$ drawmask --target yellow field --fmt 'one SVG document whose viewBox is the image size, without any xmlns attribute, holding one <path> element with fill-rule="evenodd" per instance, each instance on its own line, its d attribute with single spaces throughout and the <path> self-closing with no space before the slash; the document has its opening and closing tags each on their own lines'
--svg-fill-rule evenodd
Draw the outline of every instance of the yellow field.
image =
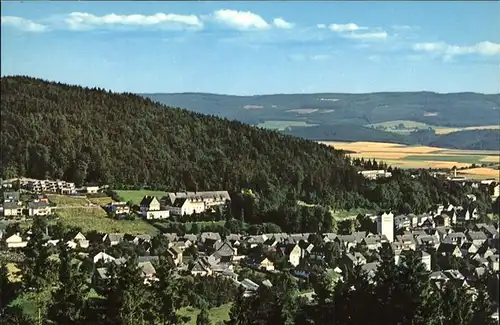
<svg viewBox="0 0 500 325">
<path fill-rule="evenodd" d="M 485 178 L 494 178 L 499 179 L 500 170 L 496 170 L 491 168 L 470 168 L 472 169 L 468 169 L 461 171 L 457 171 L 457 174 L 462 174 L 466 175 L 477 176 Z"/>
<path fill-rule="evenodd" d="M 459 131 L 474 130 L 500 130 L 500 126 L 498 125 L 490 125 L 486 126 L 475 126 L 471 127 L 455 128 L 442 127 L 444 128 L 436 127 L 434 127 L 435 133 L 439 135 L 446 134 Z"/>
<path fill-rule="evenodd" d="M 465 150 L 447 149 L 424 146 L 409 146 L 389 143 L 369 142 L 319 142 L 340 149 L 354 152 L 349 155 L 353 158 L 357 158 L 374 159 L 385 162 L 389 165 L 401 168 L 451 168 L 455 166 L 458 168 L 471 166 L 474 162 L 476 164 L 500 162 L 499 152 L 490 150 Z M 456 171 L 461 175 L 482 179 L 491 178 L 500 179 L 499 171 L 492 168 L 475 168 Z"/>
</svg>

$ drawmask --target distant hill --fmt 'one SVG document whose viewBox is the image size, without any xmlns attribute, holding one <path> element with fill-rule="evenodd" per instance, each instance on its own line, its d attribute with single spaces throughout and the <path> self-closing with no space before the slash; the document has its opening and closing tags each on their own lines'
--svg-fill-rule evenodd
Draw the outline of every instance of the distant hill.
<svg viewBox="0 0 500 325">
<path fill-rule="evenodd" d="M 473 93 L 440 94 L 429 92 L 398 92 L 392 93 L 349 94 L 326 93 L 316 94 L 290 94 L 247 96 L 238 96 L 196 93 L 164 94 L 143 94 L 143 96 L 170 106 L 181 107 L 200 113 L 209 114 L 236 120 L 253 125 L 282 125 L 285 133 L 311 139 L 347 141 L 382 141 L 408 144 L 412 143 L 429 144 L 418 142 L 409 132 L 400 132 L 397 136 L 383 128 L 380 128 L 380 124 L 402 121 L 412 122 L 418 126 L 415 131 L 435 127 L 467 127 L 491 125 L 500 120 L 500 94 L 489 95 Z M 481 142 L 473 145 L 490 149 L 500 149 L 500 144 L 491 142 L 499 132 L 498 130 L 487 130 Z M 472 149 L 471 143 L 453 143 L 454 149 L 458 146 L 462 149 Z M 440 136 L 436 136 L 431 142 L 441 144 Z M 371 131 L 379 125 L 378 133 Z M 301 123 L 308 128 L 296 126 Z M 444 139 L 442 143 L 450 143 Z"/>
</svg>

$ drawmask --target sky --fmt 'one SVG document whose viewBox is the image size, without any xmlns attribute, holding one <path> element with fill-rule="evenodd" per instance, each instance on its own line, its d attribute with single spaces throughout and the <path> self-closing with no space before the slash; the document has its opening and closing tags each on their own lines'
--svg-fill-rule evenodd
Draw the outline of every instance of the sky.
<svg viewBox="0 0 500 325">
<path fill-rule="evenodd" d="M 153 93 L 196 92 L 243 95 L 286 93 L 315 93 L 324 92 L 359 93 L 389 91 L 416 91 L 500 93 L 500 1 L 436 2 L 432 1 L 348 2 L 305 1 L 283 2 L 264 1 L 176 2 L 128 2 L 38 1 L 10 2 L 1 1 L 1 75 L 24 75 L 73 84 L 110 89 L 119 92 Z"/>
</svg>

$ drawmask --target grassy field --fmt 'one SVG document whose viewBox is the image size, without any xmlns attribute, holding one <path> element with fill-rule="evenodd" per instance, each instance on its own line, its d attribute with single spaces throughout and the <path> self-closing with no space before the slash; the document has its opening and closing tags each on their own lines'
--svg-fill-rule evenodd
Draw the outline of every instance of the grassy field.
<svg viewBox="0 0 500 325">
<path fill-rule="evenodd" d="M 101 205 L 106 205 L 114 201 L 113 200 L 111 197 L 99 197 L 97 198 L 88 198 L 88 202 L 89 201 L 94 204 Z"/>
<path fill-rule="evenodd" d="M 320 142 L 338 149 L 348 150 L 354 152 L 349 155 L 353 158 L 366 158 L 385 161 L 389 165 L 400 168 L 451 168 L 455 165 L 457 168 L 466 167 L 470 167 L 472 163 L 478 164 L 499 162 L 499 152 L 495 151 L 465 150 L 447 149 L 425 146 L 409 146 L 389 143 L 369 142 Z M 460 175 L 482 179 L 491 178 L 500 179 L 499 171 L 492 168 L 474 168 L 457 171 Z"/>
<path fill-rule="evenodd" d="M 60 221 L 64 224 L 71 227 L 80 227 L 85 232 L 91 231 L 93 230 L 106 233 L 115 232 L 134 234 L 141 234 L 145 233 L 153 235 L 157 234 L 158 230 L 153 226 L 143 220 L 138 218 L 135 220 L 117 220 L 108 218 L 104 210 L 98 207 L 93 208 L 69 208 L 56 210 L 56 213 L 59 217 L 58 221 Z"/>
<path fill-rule="evenodd" d="M 71 207 L 80 206 L 85 206 L 89 204 L 90 202 L 85 196 L 81 197 L 75 197 L 63 195 L 48 195 L 48 198 L 50 202 L 58 205 L 59 206 L 73 206 Z"/>
<path fill-rule="evenodd" d="M 404 133 L 406 134 L 417 130 L 430 128 L 434 130 L 436 134 L 441 135 L 450 133 L 454 132 L 472 130 L 500 130 L 500 125 L 486 125 L 482 126 L 462 127 L 443 127 L 431 125 L 424 123 L 408 120 L 395 120 L 385 122 L 369 124 L 365 126 L 383 130 L 389 132 L 400 133 Z"/>
<path fill-rule="evenodd" d="M 365 126 L 385 131 L 403 134 L 407 134 L 414 131 L 422 129 L 434 128 L 432 126 L 425 123 L 418 122 L 407 120 L 396 120 L 384 122 L 365 125 Z"/>
<path fill-rule="evenodd" d="M 437 161 L 456 162 L 469 164 L 478 163 L 484 158 L 484 156 L 472 155 L 451 155 L 447 156 L 435 155 L 410 155 L 401 159 L 407 160 L 428 161 Z"/>
<path fill-rule="evenodd" d="M 257 125 L 259 127 L 269 129 L 278 130 L 282 131 L 289 127 L 307 127 L 316 126 L 316 124 L 309 124 L 305 122 L 301 121 L 287 121 L 269 120 L 271 121 L 266 121 Z"/>
<path fill-rule="evenodd" d="M 121 200 L 126 202 L 131 201 L 135 204 L 139 204 L 143 198 L 144 196 L 148 195 L 155 196 L 159 199 L 167 194 L 165 193 L 167 192 L 160 191 L 138 190 L 117 190 L 116 192 L 121 199 Z"/>
<path fill-rule="evenodd" d="M 231 307 L 229 303 L 218 307 L 213 308 L 209 310 L 210 320 L 212 324 L 216 324 L 220 322 L 229 320 L 229 312 Z M 192 319 L 186 324 L 191 325 L 196 325 L 196 318 L 200 311 L 198 309 L 190 307 L 179 309 L 178 314 L 182 316 L 188 316 Z"/>
<path fill-rule="evenodd" d="M 436 134 L 446 134 L 459 131 L 474 130 L 500 130 L 500 126 L 498 125 L 485 125 L 487 126 L 482 126 L 464 127 L 460 128 L 444 127 L 433 127 L 434 131 L 435 130 Z"/>
</svg>

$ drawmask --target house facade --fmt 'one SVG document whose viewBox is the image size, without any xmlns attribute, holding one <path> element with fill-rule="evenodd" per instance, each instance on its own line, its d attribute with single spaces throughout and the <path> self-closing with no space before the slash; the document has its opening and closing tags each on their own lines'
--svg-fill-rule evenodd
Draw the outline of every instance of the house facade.
<svg viewBox="0 0 500 325">
<path fill-rule="evenodd" d="M 29 203 L 28 204 L 29 216 L 42 216 L 49 215 L 51 212 L 51 208 L 48 203 L 44 202 L 31 202 Z"/>
</svg>

